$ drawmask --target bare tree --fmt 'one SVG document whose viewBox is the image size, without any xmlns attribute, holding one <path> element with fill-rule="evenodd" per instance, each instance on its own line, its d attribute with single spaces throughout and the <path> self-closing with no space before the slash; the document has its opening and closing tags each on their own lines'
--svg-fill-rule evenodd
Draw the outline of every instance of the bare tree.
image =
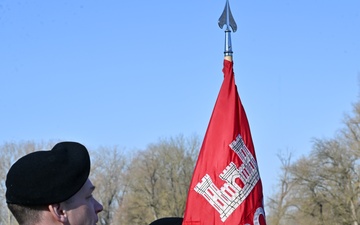
<svg viewBox="0 0 360 225">
<path fill-rule="evenodd" d="M 359 179 L 357 167 L 357 159 L 340 140 L 339 138 L 328 140 L 315 140 L 314 148 L 309 158 L 304 158 L 293 165 L 291 171 L 293 175 L 298 183 L 298 188 L 299 196 L 296 200 L 298 207 L 299 218 L 307 217 L 312 219 L 313 223 L 320 224 L 348 224 L 357 225 L 358 223 L 359 197 L 358 182 Z"/>
<path fill-rule="evenodd" d="M 187 139 L 180 135 L 174 138 L 160 140 L 158 143 L 148 145 L 144 151 L 140 151 L 132 161 L 128 175 L 130 182 L 129 190 L 126 196 L 126 220 L 123 224 L 147 224 L 156 219 L 167 216 L 183 216 L 186 198 L 195 162 L 195 158 L 199 149 L 199 139 L 195 136 Z"/>
<path fill-rule="evenodd" d="M 16 220 L 11 214 L 6 205 L 5 198 L 6 187 L 5 186 L 6 175 L 12 164 L 21 157 L 31 152 L 41 150 L 48 150 L 52 147 L 55 142 L 53 141 L 36 143 L 35 141 L 23 141 L 19 142 L 6 142 L 0 146 L 0 199 L 3 199 L 0 202 L 0 225 L 13 225 L 17 224 Z"/>
<path fill-rule="evenodd" d="M 293 220 L 290 213 L 293 206 L 292 199 L 292 192 L 294 192 L 294 187 L 296 184 L 292 178 L 290 171 L 291 162 L 292 158 L 292 153 L 287 151 L 285 155 L 280 153 L 279 152 L 278 157 L 281 163 L 281 173 L 279 176 L 277 187 L 278 192 L 276 192 L 273 196 L 269 197 L 267 201 L 267 205 L 269 210 L 267 217 L 267 223 L 274 225 L 290 224 L 294 224 Z"/>
<path fill-rule="evenodd" d="M 283 160 L 282 175 L 283 180 L 280 180 L 278 192 L 269 200 L 268 204 L 270 211 L 268 218 L 272 225 L 285 224 L 314 224 L 323 225 L 327 224 L 340 225 L 358 225 L 360 217 L 360 143 L 360 102 L 354 104 L 353 115 L 345 115 L 344 123 L 345 127 L 341 129 L 333 138 L 314 139 L 313 147 L 311 152 L 308 156 L 304 156 L 292 163 Z M 289 190 L 289 184 L 292 184 Z"/>
<path fill-rule="evenodd" d="M 353 153 L 356 157 L 360 158 L 360 101 L 353 105 L 353 115 L 345 114 L 344 119 L 345 128 L 341 130 L 341 134 L 342 133 L 348 147 Z"/>
<path fill-rule="evenodd" d="M 111 148 L 106 147 L 102 147 L 97 150 L 91 152 L 92 161 L 92 167 L 91 178 L 93 182 L 96 187 L 94 194 L 97 199 L 103 204 L 103 211 L 99 215 L 99 220 L 102 225 L 107 225 L 118 224 L 117 220 L 120 220 L 119 215 L 120 211 L 123 201 L 124 195 L 129 182 L 125 179 L 125 172 L 127 168 L 127 159 L 123 151 L 120 151 L 116 146 Z"/>
</svg>

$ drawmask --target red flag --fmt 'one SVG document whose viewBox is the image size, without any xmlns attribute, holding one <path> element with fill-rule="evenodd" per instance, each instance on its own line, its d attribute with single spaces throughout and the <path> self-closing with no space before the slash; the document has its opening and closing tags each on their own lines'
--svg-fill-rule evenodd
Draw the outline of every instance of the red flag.
<svg viewBox="0 0 360 225">
<path fill-rule="evenodd" d="M 223 68 L 224 78 L 202 145 L 189 189 L 184 216 L 183 225 L 265 225 L 265 214 L 263 206 L 263 201 L 262 186 L 256 159 L 255 151 L 247 118 L 236 88 L 233 70 L 233 62 L 224 59 L 224 66 Z"/>
</svg>

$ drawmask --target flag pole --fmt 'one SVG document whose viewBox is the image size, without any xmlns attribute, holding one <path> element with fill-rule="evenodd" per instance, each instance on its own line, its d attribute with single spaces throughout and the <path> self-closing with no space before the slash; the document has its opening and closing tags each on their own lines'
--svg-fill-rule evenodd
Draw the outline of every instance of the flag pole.
<svg viewBox="0 0 360 225">
<path fill-rule="evenodd" d="M 225 37 L 224 56 L 226 60 L 232 61 L 232 55 L 233 55 L 231 39 L 231 28 L 233 32 L 236 32 L 237 28 L 237 25 L 232 15 L 230 8 L 229 2 L 230 1 L 226 0 L 226 4 L 224 9 L 218 21 L 218 24 L 221 29 L 223 29 L 224 25 L 226 25 L 225 33 Z"/>
<path fill-rule="evenodd" d="M 225 44 L 223 68 L 224 79 L 221 86 L 199 153 L 190 184 L 184 212 L 183 225 L 266 225 L 265 214 L 263 203 L 262 185 L 256 159 L 255 150 L 247 117 L 238 92 L 235 82 L 233 67 L 231 33 L 237 31 L 237 26 L 231 13 L 229 4 L 229 0 L 226 0 L 225 8 L 219 19 L 218 24 L 221 29 L 226 25 L 225 34 Z"/>
</svg>

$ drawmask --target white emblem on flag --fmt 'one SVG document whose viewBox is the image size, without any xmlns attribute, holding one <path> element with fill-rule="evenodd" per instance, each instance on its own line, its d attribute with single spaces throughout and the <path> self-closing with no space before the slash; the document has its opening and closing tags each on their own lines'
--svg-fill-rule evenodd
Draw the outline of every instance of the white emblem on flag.
<svg viewBox="0 0 360 225">
<path fill-rule="evenodd" d="M 195 187 L 195 191 L 202 195 L 220 214 L 221 221 L 225 221 L 238 207 L 246 198 L 250 193 L 260 179 L 256 160 L 246 146 L 241 136 L 239 134 L 236 139 L 228 146 L 236 153 L 243 163 L 238 169 L 232 161 L 219 176 L 226 183 L 219 189 L 215 185 L 207 173 L 202 179 Z M 242 189 L 235 181 L 238 177 L 244 185 Z"/>
</svg>

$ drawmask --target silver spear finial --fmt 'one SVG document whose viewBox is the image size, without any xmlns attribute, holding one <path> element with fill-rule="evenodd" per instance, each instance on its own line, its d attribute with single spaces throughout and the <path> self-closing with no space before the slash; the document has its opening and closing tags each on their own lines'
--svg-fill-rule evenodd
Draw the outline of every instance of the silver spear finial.
<svg viewBox="0 0 360 225">
<path fill-rule="evenodd" d="M 227 56 L 232 56 L 233 50 L 232 52 L 231 37 L 231 31 L 229 27 L 231 27 L 233 32 L 236 32 L 237 28 L 236 22 L 235 21 L 232 15 L 229 4 L 228 0 L 226 0 L 226 4 L 223 12 L 219 19 L 218 24 L 221 30 L 226 23 L 225 38 L 225 44 L 224 55 Z"/>
</svg>

